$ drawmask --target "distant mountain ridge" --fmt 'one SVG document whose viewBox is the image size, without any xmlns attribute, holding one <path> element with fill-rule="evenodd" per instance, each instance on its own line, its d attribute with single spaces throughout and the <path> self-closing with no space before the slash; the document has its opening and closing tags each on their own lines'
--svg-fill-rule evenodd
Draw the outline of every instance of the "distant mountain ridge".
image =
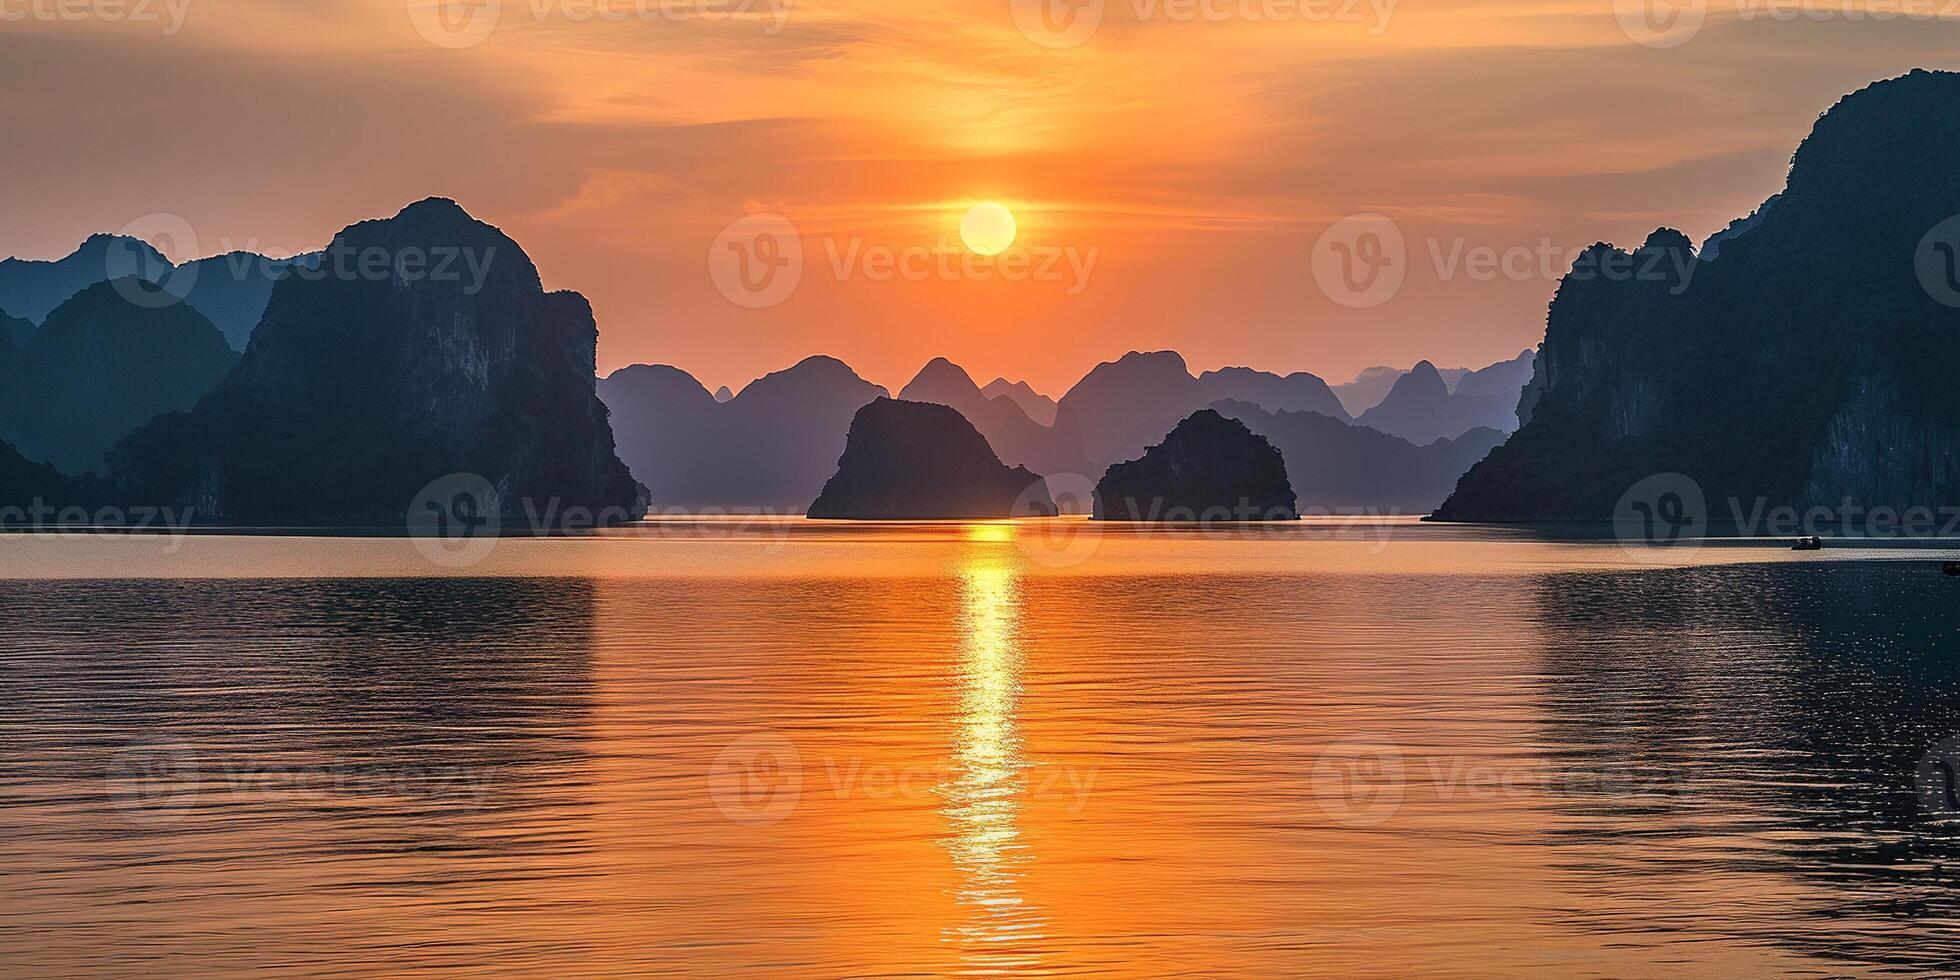
<svg viewBox="0 0 1960 980">
<path fill-rule="evenodd" d="M 236 251 L 175 264 L 146 242 L 128 236 L 100 234 L 90 236 L 70 254 L 55 260 L 0 259 L 0 310 L 38 326 L 59 306 L 87 287 L 118 278 L 135 278 L 157 284 L 211 321 L 234 350 L 242 351 L 263 313 L 274 283 L 287 267 L 297 264 L 312 266 L 320 260 L 317 252 L 280 260 L 248 251 Z"/>
<path fill-rule="evenodd" d="M 835 357 L 813 356 L 748 384 L 727 402 L 720 402 L 687 372 L 666 365 L 635 365 L 615 371 L 597 384 L 598 395 L 610 408 L 622 459 L 649 491 L 653 507 L 695 511 L 718 508 L 801 514 L 817 498 L 844 450 L 851 420 L 861 407 L 890 392 L 863 379 Z"/>
</svg>

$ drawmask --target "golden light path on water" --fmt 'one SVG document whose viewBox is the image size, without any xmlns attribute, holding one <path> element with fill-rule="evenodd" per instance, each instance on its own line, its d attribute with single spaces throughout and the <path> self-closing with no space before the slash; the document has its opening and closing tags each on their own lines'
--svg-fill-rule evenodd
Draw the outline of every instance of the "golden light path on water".
<svg viewBox="0 0 1960 980">
<path fill-rule="evenodd" d="M 1023 944 L 1039 938 L 1042 922 L 1039 910 L 1030 906 L 1018 888 L 1019 870 L 1028 858 L 1017 824 L 1025 767 L 1016 715 L 1022 665 L 1019 644 L 1021 585 L 1018 569 L 1001 558 L 973 558 L 960 567 L 962 653 L 960 667 L 960 716 L 953 753 L 953 777 L 941 790 L 946 800 L 942 812 L 951 825 L 946 845 L 963 879 L 955 894 L 964 918 L 948 927 L 945 938 L 956 945 L 965 964 L 983 970 L 1015 969 L 1038 965 L 1038 958 L 1026 952 Z"/>
</svg>

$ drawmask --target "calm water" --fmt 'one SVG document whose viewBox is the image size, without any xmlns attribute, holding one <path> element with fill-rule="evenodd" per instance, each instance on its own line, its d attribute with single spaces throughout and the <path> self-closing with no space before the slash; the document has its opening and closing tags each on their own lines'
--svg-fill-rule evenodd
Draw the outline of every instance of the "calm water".
<svg viewBox="0 0 1960 980">
<path fill-rule="evenodd" d="M 0 973 L 26 975 L 257 971 L 827 975 L 1010 974 L 1592 976 L 1924 974 L 1960 968 L 1960 822 L 1915 793 L 1915 768 L 1934 743 L 1960 733 L 1960 581 L 1938 574 L 1939 551 L 1793 553 L 1746 542 L 1653 556 L 1502 531 L 1322 525 L 1234 534 L 1100 532 L 1063 520 L 1011 526 L 671 525 L 580 539 L 505 541 L 467 568 L 437 567 L 405 540 L 253 536 L 0 538 Z"/>
</svg>

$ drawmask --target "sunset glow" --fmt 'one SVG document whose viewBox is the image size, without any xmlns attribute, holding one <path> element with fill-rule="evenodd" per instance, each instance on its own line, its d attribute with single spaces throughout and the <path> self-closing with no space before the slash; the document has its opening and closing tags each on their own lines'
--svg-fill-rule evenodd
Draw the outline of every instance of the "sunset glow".
<svg viewBox="0 0 1960 980">
<path fill-rule="evenodd" d="M 934 355 L 1057 394 L 1095 364 L 1130 349 L 1179 348 L 1197 370 L 1235 363 L 1342 379 L 1371 364 L 1483 365 L 1537 343 L 1555 277 L 1502 259 L 1640 239 L 1663 223 L 1701 239 L 1778 189 L 1792 148 L 1822 107 L 1872 79 L 1955 62 L 1950 43 L 1925 24 L 1742 18 L 1718 3 L 1691 42 L 1664 51 L 1631 40 L 1606 0 L 1336 4 L 1316 20 L 1313 4 L 1098 5 L 1100 20 L 1023 24 L 1010 0 L 683 5 L 353 0 L 327 6 L 200 0 L 175 23 L 0 22 L 0 78 L 75 98 L 14 100 L 6 109 L 11 151 L 0 168 L 22 193 L 0 234 L 0 254 L 48 258 L 158 211 L 183 217 L 196 231 L 195 252 L 313 250 L 347 222 L 389 214 L 431 193 L 450 196 L 525 244 L 551 289 L 577 289 L 596 309 L 601 373 L 635 362 L 675 363 L 710 385 L 734 387 L 814 353 L 831 354 L 893 390 Z M 1023 245 L 1098 251 L 1088 282 L 871 279 L 838 266 L 852 248 L 931 249 L 950 238 L 976 190 L 1013 207 Z M 1363 211 L 1392 217 L 1409 243 L 1409 276 L 1393 301 L 1358 310 L 1328 300 L 1303 271 L 1317 237 L 1334 220 Z M 803 236 L 807 270 L 793 296 L 762 310 L 730 303 L 703 273 L 704 256 L 722 228 L 758 210 L 783 215 Z M 1472 273 L 1481 254 L 1500 260 L 1497 274 Z M 110 147 L 141 146 L 142 167 Z"/>
</svg>

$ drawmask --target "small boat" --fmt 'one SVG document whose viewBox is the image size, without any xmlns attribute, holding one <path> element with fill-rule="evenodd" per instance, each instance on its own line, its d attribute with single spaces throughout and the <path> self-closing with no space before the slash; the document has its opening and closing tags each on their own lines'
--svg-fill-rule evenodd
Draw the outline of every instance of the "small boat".
<svg viewBox="0 0 1960 980">
<path fill-rule="evenodd" d="M 1819 551 L 1823 549 L 1823 538 L 1815 536 L 1798 538 L 1790 550 L 1799 551 Z"/>
</svg>

